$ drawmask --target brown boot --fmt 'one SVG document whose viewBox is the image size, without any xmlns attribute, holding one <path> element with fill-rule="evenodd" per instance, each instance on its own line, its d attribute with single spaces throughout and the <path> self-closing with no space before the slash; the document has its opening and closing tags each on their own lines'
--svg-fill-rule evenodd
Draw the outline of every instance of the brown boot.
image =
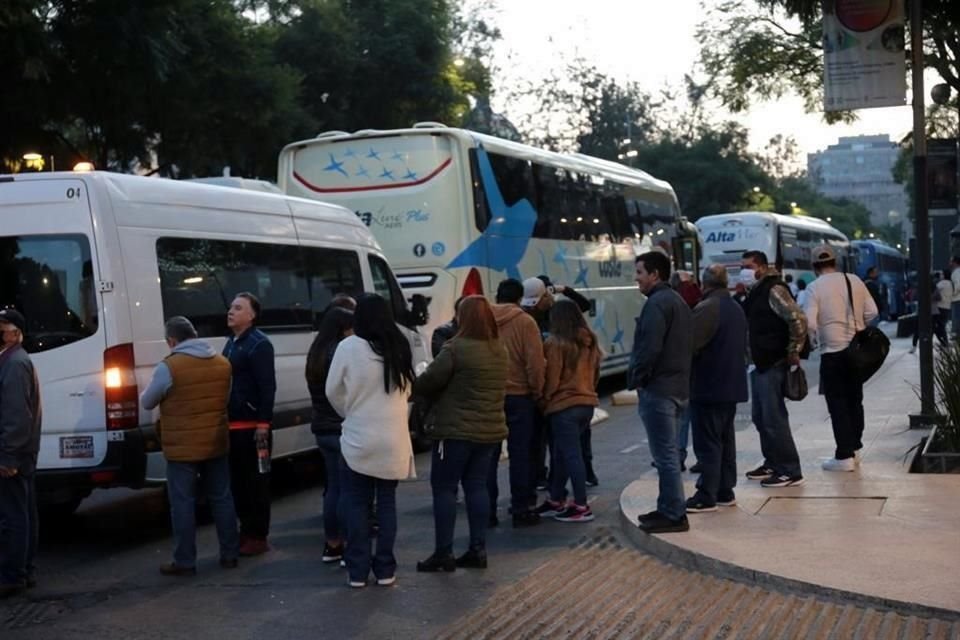
<svg viewBox="0 0 960 640">
<path fill-rule="evenodd" d="M 244 557 L 255 556 L 263 554 L 270 550 L 270 547 L 266 538 L 254 538 L 250 537 L 240 547 L 239 554 Z"/>
<path fill-rule="evenodd" d="M 160 573 L 166 576 L 183 577 L 190 577 L 196 575 L 196 567 L 185 567 L 179 566 L 174 563 L 168 563 L 160 567 Z"/>
</svg>

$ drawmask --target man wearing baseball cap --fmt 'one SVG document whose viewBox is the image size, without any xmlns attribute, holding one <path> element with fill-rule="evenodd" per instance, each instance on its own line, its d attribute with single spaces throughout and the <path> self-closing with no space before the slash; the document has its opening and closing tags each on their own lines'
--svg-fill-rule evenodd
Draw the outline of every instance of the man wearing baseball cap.
<svg viewBox="0 0 960 640">
<path fill-rule="evenodd" d="M 33 585 L 35 580 L 33 562 L 37 544 L 37 511 L 34 478 L 40 441 L 41 419 L 39 383 L 31 359 L 22 346 L 26 324 L 25 316 L 13 309 L 2 309 L 0 313 L 0 598 L 10 597 Z"/>
<path fill-rule="evenodd" d="M 835 457 L 823 462 L 822 466 L 825 471 L 853 472 L 858 466 L 864 428 L 863 385 L 846 356 L 845 350 L 856 332 L 866 327 L 878 314 L 877 306 L 865 284 L 854 274 L 838 272 L 836 251 L 830 245 L 821 245 L 814 248 L 811 258 L 817 278 L 808 288 L 809 292 L 804 310 L 807 316 L 808 330 L 812 343 L 818 343 L 822 351 L 820 370 L 820 393 L 825 396 L 836 444 Z"/>
</svg>

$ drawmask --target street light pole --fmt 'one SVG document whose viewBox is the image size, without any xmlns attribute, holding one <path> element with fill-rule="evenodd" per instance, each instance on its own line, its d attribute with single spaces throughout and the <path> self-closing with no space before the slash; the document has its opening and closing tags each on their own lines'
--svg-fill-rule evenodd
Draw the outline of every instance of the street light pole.
<svg viewBox="0 0 960 640">
<path fill-rule="evenodd" d="M 931 307 L 929 302 L 932 298 L 930 277 L 931 267 L 927 184 L 927 155 L 925 131 L 922 19 L 922 0 L 912 0 L 911 5 L 911 29 L 914 157 L 913 162 L 915 194 L 915 230 L 917 253 L 918 287 L 918 329 L 920 356 L 920 391 L 921 409 L 920 414 L 910 416 L 910 426 L 931 426 L 936 422 L 934 398 Z"/>
</svg>

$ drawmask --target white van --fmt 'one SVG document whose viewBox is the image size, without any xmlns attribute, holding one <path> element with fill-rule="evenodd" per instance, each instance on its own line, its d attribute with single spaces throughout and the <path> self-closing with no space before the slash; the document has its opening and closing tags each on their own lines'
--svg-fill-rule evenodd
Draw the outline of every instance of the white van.
<svg viewBox="0 0 960 640">
<path fill-rule="evenodd" d="M 14 306 L 23 312 L 28 322 L 25 343 L 40 376 L 43 407 L 43 427 L 38 469 L 38 492 L 45 503 L 70 511 L 95 487 L 140 487 L 165 481 L 165 466 L 154 426 L 156 414 L 139 410 L 139 397 L 155 367 L 169 352 L 164 340 L 164 320 L 178 314 L 192 319 L 200 335 L 219 349 L 226 339 L 226 309 L 236 292 L 251 291 L 263 304 L 259 325 L 270 337 L 276 351 L 277 391 L 274 425 L 275 459 L 316 448 L 310 429 L 311 404 L 304 377 L 305 358 L 319 317 L 335 294 L 374 291 L 388 298 L 414 347 L 415 363 L 427 361 L 427 353 L 398 285 L 372 234 L 353 212 L 337 206 L 280 195 L 176 181 L 99 172 L 84 173 L 41 173 L 0 176 L 0 307 Z"/>
</svg>

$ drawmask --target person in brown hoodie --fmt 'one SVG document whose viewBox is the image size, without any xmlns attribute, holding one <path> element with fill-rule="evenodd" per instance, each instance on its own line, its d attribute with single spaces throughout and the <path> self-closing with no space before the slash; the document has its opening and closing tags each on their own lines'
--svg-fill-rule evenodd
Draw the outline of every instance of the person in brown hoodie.
<svg viewBox="0 0 960 640">
<path fill-rule="evenodd" d="M 515 279 L 507 279 L 500 283 L 493 311 L 501 339 L 508 353 L 508 366 L 505 403 L 504 407 L 508 429 L 507 448 L 508 446 L 512 519 L 514 528 L 539 524 L 539 517 L 531 508 L 536 502 L 536 439 L 535 418 L 537 403 L 541 398 L 544 381 L 545 365 L 542 340 L 536 322 L 519 305 L 523 292 L 523 285 Z M 498 497 L 497 474 L 499 455 L 495 455 L 491 463 L 488 484 L 492 508 L 490 522 L 492 526 L 496 525 L 496 502 Z"/>
<path fill-rule="evenodd" d="M 543 517 L 553 517 L 560 522 L 586 522 L 594 519 L 586 494 L 586 471 L 581 448 L 581 435 L 590 425 L 595 408 L 599 403 L 596 388 L 599 377 L 599 367 L 602 356 L 596 336 L 589 328 L 580 309 L 572 301 L 562 300 L 555 303 L 550 312 L 550 334 L 544 345 L 547 364 L 544 391 L 541 405 L 550 422 L 553 450 L 550 496 L 536 511 Z M 566 485 L 569 477 L 575 498 L 572 503 L 566 504 Z"/>
</svg>

